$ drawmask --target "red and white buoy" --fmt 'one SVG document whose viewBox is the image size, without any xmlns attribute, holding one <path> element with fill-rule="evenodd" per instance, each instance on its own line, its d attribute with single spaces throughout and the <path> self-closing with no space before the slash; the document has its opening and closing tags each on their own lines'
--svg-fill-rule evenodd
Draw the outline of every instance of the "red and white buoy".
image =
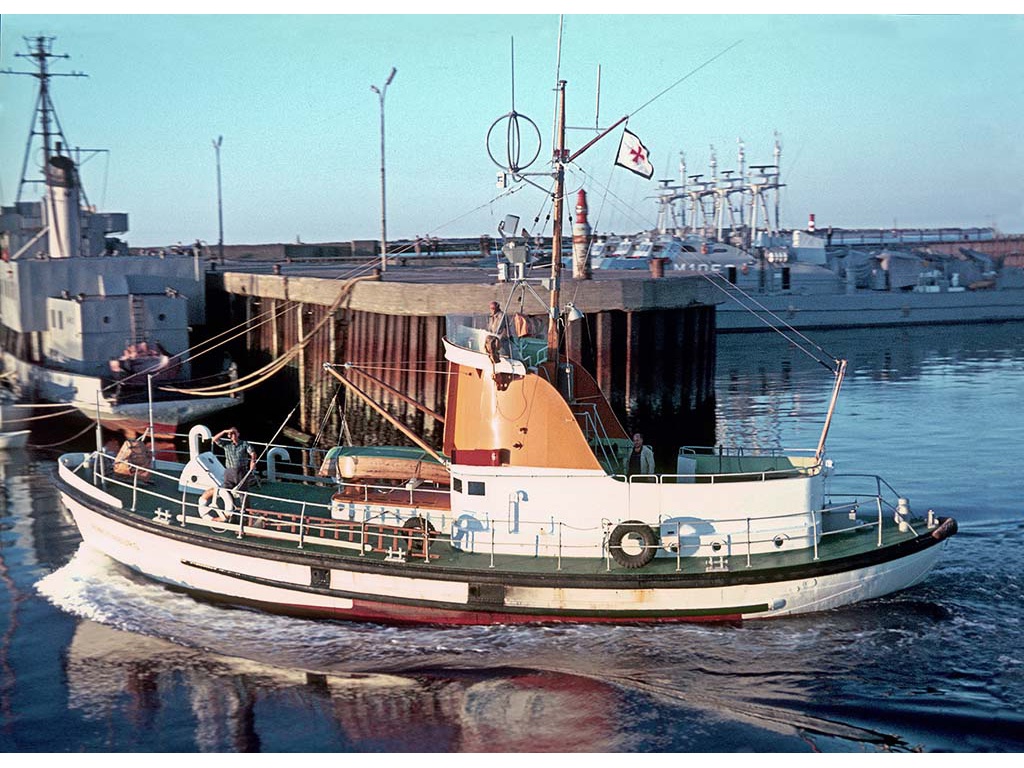
<svg viewBox="0 0 1024 768">
<path fill-rule="evenodd" d="M 814 212 L 809 214 L 809 219 L 807 227 L 807 231 L 810 233 L 815 233 L 815 216 Z"/>
<path fill-rule="evenodd" d="M 576 211 L 573 226 L 573 279 L 591 279 L 591 265 L 589 255 L 589 251 L 591 240 L 591 229 L 587 219 L 588 210 L 585 191 L 580 189 L 577 196 Z"/>
</svg>

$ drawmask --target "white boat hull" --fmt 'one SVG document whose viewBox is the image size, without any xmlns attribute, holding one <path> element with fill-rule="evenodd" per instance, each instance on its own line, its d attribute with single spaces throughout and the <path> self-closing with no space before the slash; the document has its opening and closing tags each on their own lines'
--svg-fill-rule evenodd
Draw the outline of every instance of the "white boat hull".
<svg viewBox="0 0 1024 768">
<path fill-rule="evenodd" d="M 745 579 L 740 571 L 643 580 L 632 574 L 612 581 L 605 572 L 581 579 L 553 574 L 527 576 L 507 572 L 469 573 L 464 570 L 445 574 L 406 564 L 343 562 L 297 551 L 272 550 L 211 540 L 209 544 L 175 530 L 176 523 L 128 522 L 121 512 L 104 513 L 72 493 L 62 492 L 64 503 L 71 512 L 86 543 L 120 563 L 155 580 L 206 597 L 288 614 L 412 623 L 479 624 L 550 622 L 655 622 L 725 620 L 763 618 L 825 610 L 889 594 L 920 582 L 934 565 L 941 547 L 937 542 L 895 558 L 832 572 L 806 573 L 771 581 Z"/>
<path fill-rule="evenodd" d="M 46 402 L 69 405 L 91 420 L 98 416 L 106 427 L 127 433 L 144 431 L 152 421 L 158 434 L 171 434 L 178 431 L 179 427 L 202 420 L 212 414 L 240 404 L 242 400 L 229 397 L 187 398 L 154 401 L 151 408 L 149 402 L 120 402 L 105 393 L 102 378 L 54 370 L 22 361 L 9 354 L 4 354 L 5 367 L 14 371 L 23 389 L 31 392 L 34 398 Z"/>
</svg>

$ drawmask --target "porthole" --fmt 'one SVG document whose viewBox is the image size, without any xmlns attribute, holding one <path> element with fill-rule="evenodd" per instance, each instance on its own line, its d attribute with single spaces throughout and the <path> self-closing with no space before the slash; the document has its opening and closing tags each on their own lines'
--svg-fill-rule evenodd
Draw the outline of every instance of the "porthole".
<svg viewBox="0 0 1024 768">
<path fill-rule="evenodd" d="M 773 543 L 776 548 L 781 548 L 785 544 L 789 537 L 784 535 L 778 535 L 773 539 Z"/>
<path fill-rule="evenodd" d="M 722 542 L 716 541 L 711 544 L 711 548 L 713 552 L 717 553 L 721 551 L 723 546 Z"/>
<path fill-rule="evenodd" d="M 158 320 L 162 322 L 166 320 L 166 315 L 162 313 L 161 312 L 158 316 Z"/>
</svg>

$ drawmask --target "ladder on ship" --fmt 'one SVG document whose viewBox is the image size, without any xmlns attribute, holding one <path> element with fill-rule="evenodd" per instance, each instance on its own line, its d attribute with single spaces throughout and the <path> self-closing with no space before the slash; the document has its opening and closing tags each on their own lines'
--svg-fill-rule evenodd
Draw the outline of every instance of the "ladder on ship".
<svg viewBox="0 0 1024 768">
<path fill-rule="evenodd" d="M 143 298 L 134 294 L 129 294 L 129 305 L 130 315 L 129 319 L 130 327 L 130 343 L 134 345 L 147 340 L 145 316 L 145 304 Z"/>
</svg>

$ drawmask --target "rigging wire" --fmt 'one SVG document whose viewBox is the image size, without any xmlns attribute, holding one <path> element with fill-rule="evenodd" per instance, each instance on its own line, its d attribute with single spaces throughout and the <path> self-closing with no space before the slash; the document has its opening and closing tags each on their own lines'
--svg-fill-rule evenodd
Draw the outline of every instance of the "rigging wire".
<svg viewBox="0 0 1024 768">
<path fill-rule="evenodd" d="M 832 364 L 837 362 L 839 358 L 833 355 L 790 324 L 783 318 L 760 302 L 753 296 L 738 286 L 729 282 L 720 274 L 717 281 L 709 273 L 701 272 L 701 276 L 736 302 L 742 307 L 753 314 L 769 328 L 775 331 L 785 338 L 811 358 L 828 369 L 833 373 L 838 373 Z M 782 327 L 776 326 L 734 296 L 733 292 L 738 293 L 755 305 L 762 311 L 778 321 Z M 828 362 L 812 353 L 804 346 L 793 340 L 789 334 L 797 336 L 809 345 L 819 351 L 827 358 Z M 723 287 L 722 281 L 729 287 Z"/>
<path fill-rule="evenodd" d="M 236 393 L 253 387 L 269 378 L 282 369 L 303 350 L 327 323 L 333 320 L 334 313 L 350 295 L 353 288 L 357 283 L 366 280 L 367 276 L 349 278 L 342 286 L 338 296 L 319 322 L 306 334 L 302 341 L 291 348 L 288 352 L 253 372 L 227 386 L 223 385 L 214 385 L 209 387 L 188 389 L 173 387 L 161 387 L 162 390 L 209 397 Z M 238 386 L 239 381 L 246 381 L 244 385 Z"/>
<path fill-rule="evenodd" d="M 657 100 L 701 70 L 708 66 L 716 60 L 724 55 L 744 41 L 737 40 L 714 56 L 702 63 L 636 109 L 629 113 L 627 117 L 632 117 L 655 101 Z"/>
<path fill-rule="evenodd" d="M 627 201 L 622 198 L 612 191 L 610 184 L 604 184 L 598 180 L 584 168 L 573 162 L 574 169 L 580 173 L 594 184 L 605 191 L 605 195 L 602 199 L 602 206 L 604 199 L 609 198 L 618 203 L 617 209 L 620 214 L 627 215 L 633 214 L 639 222 L 646 222 L 648 217 Z"/>
<path fill-rule="evenodd" d="M 69 438 L 55 442 L 46 444 L 37 444 L 29 443 L 29 447 L 34 450 L 51 448 L 66 444 L 80 437 L 95 428 L 95 419 L 79 432 Z"/>
</svg>

